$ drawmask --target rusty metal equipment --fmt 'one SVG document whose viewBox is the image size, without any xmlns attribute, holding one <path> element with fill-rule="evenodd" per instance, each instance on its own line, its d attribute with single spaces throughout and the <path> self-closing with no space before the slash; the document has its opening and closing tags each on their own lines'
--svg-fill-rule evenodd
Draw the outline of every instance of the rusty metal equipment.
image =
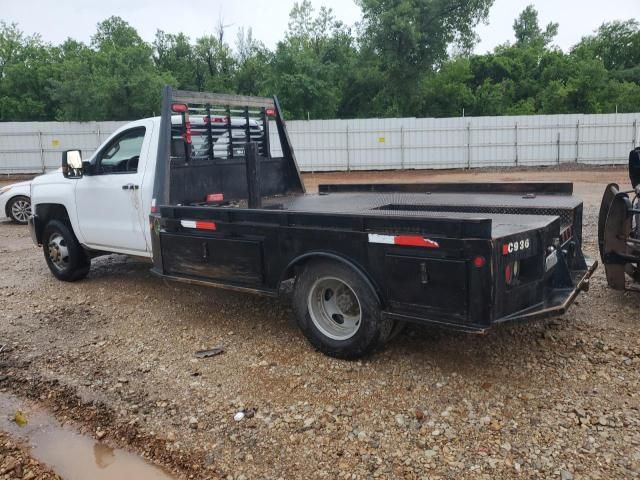
<svg viewBox="0 0 640 480">
<path fill-rule="evenodd" d="M 608 185 L 604 193 L 600 209 L 598 224 L 598 244 L 602 261 L 605 266 L 607 281 L 610 287 L 617 290 L 629 290 L 640 291 L 640 146 L 631 151 L 629 157 L 629 173 L 632 189 L 624 190 L 617 184 L 613 183 Z"/>
</svg>

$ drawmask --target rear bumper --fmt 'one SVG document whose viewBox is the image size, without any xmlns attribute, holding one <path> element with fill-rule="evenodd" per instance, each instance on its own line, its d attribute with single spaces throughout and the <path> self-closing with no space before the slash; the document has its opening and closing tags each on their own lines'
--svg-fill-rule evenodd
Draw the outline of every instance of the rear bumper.
<svg viewBox="0 0 640 480">
<path fill-rule="evenodd" d="M 588 270 L 575 273 L 575 287 L 571 288 L 552 288 L 547 291 L 545 295 L 546 299 L 544 303 L 512 314 L 498 319 L 493 323 L 501 323 L 509 321 L 520 321 L 533 320 L 562 315 L 565 313 L 581 291 L 588 291 L 590 278 L 598 267 L 598 261 L 587 262 Z"/>
<path fill-rule="evenodd" d="M 438 326 L 449 329 L 474 333 L 485 333 L 494 325 L 514 321 L 528 321 L 564 315 L 581 291 L 588 291 L 590 278 L 598 267 L 598 261 L 587 261 L 585 270 L 575 270 L 571 272 L 572 287 L 548 288 L 545 293 L 545 300 L 526 309 L 518 311 L 485 324 L 461 323 L 453 321 L 449 322 L 422 317 L 413 316 L 384 311 L 382 313 L 385 318 L 418 324 Z"/>
</svg>

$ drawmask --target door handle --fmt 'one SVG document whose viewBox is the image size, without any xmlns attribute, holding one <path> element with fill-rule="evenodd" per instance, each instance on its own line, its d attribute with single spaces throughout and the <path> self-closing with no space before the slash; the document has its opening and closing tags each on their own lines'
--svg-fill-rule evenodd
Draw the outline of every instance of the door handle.
<svg viewBox="0 0 640 480">
<path fill-rule="evenodd" d="M 131 183 L 121 186 L 123 187 L 121 188 L 124 190 L 137 190 L 139 189 L 139 185 L 135 185 Z"/>
</svg>

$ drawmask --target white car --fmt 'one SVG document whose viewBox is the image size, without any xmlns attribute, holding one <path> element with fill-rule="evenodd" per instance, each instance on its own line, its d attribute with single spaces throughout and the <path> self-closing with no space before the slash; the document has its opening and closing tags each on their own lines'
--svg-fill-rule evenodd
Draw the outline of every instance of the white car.
<svg viewBox="0 0 640 480">
<path fill-rule="evenodd" d="M 31 214 L 30 181 L 26 181 L 5 186 L 0 188 L 0 219 L 4 218 L 8 218 L 19 224 L 27 224 L 28 219 Z"/>
</svg>

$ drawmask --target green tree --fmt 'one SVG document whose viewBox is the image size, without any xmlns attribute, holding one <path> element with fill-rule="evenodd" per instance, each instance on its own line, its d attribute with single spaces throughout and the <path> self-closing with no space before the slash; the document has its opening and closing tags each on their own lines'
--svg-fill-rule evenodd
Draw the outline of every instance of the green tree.
<svg viewBox="0 0 640 480">
<path fill-rule="evenodd" d="M 421 97 L 423 104 L 420 116 L 447 117 L 460 116 L 463 110 L 470 114 L 473 110 L 475 101 L 470 81 L 473 77 L 469 58 L 458 58 L 444 64 L 437 74 L 425 77 L 421 87 Z"/>
<path fill-rule="evenodd" d="M 341 106 L 348 72 L 356 53 L 350 30 L 335 18 L 331 10 L 322 7 L 316 16 L 312 4 L 307 0 L 300 3 L 296 3 L 291 12 L 289 27 L 284 41 L 279 42 L 270 65 L 269 86 L 271 90 L 278 93 L 288 114 L 293 118 L 332 118 L 336 116 Z"/>
<path fill-rule="evenodd" d="M 185 90 L 203 90 L 206 82 L 203 72 L 199 72 L 196 66 L 196 62 L 194 50 L 189 38 L 182 33 L 174 34 L 167 33 L 159 29 L 152 44 L 154 52 L 153 58 L 158 71 L 167 73 L 176 79 L 176 87 Z"/>
<path fill-rule="evenodd" d="M 52 99 L 56 102 L 57 110 L 53 119 L 60 120 L 87 121 L 100 119 L 101 112 L 97 105 L 98 87 L 95 80 L 96 58 L 96 52 L 84 44 L 68 38 L 57 50 L 56 67 L 56 74 L 50 81 L 49 88 Z"/>
<path fill-rule="evenodd" d="M 211 35 L 197 38 L 194 48 L 196 75 L 203 78 L 202 90 L 224 92 L 233 92 L 233 76 L 235 69 L 235 62 L 230 47 L 221 40 L 222 35 L 217 36 Z"/>
<path fill-rule="evenodd" d="M 270 95 L 267 85 L 269 72 L 269 65 L 273 57 L 272 53 L 265 47 L 263 43 L 254 39 L 251 28 L 245 31 L 242 27 L 238 32 L 238 36 L 236 44 L 237 56 L 236 60 L 237 66 L 234 79 L 235 89 L 238 93 L 246 95 Z"/>
<path fill-rule="evenodd" d="M 17 120 L 45 120 L 51 117 L 56 107 L 48 92 L 48 82 L 53 73 L 53 55 L 54 49 L 49 45 L 43 43 L 38 35 L 27 36 L 14 24 L 10 24 L 0 21 L 0 121 Z"/>
<path fill-rule="evenodd" d="M 368 45 L 381 58 L 380 67 L 384 73 L 385 79 L 384 95 L 390 100 L 386 102 L 391 113 L 415 114 L 415 105 L 420 103 L 417 97 L 419 90 L 418 86 L 423 76 L 430 74 L 448 58 L 447 49 L 454 44 L 463 45 L 468 49 L 476 40 L 474 29 L 477 24 L 486 18 L 493 0 L 458 0 L 454 2 L 447 0 L 359 0 L 358 4 L 362 7 L 365 27 L 362 42 Z"/>
<path fill-rule="evenodd" d="M 640 23 L 634 19 L 624 21 L 616 21 L 602 24 L 594 35 L 584 37 L 579 44 L 574 47 L 572 54 L 584 59 L 595 58 L 600 59 L 613 78 L 621 81 L 634 82 L 640 85 Z"/>
<path fill-rule="evenodd" d="M 558 32 L 558 23 L 549 23 L 543 31 L 539 25 L 538 12 L 532 5 L 528 5 L 520 14 L 514 22 L 513 27 L 516 39 L 516 45 L 542 48 L 549 45 Z"/>
<path fill-rule="evenodd" d="M 132 27 L 119 17 L 112 17 L 98 24 L 97 32 L 92 38 L 91 44 L 95 52 L 94 67 L 92 73 L 95 87 L 96 114 L 99 119 L 115 119 L 122 120 L 139 118 L 158 110 L 162 86 L 167 83 L 175 84 L 175 79 L 169 75 L 157 72 L 152 59 L 152 47 L 143 41 Z"/>
<path fill-rule="evenodd" d="M 532 5 L 524 9 L 513 22 L 515 43 L 501 45 L 481 56 L 470 53 L 476 39 L 474 27 L 486 17 L 491 0 L 359 0 L 365 19 L 353 30 L 336 19 L 331 9 L 314 10 L 309 0 L 303 0 L 292 8 L 288 30 L 273 52 L 254 38 L 251 30 L 240 30 L 234 50 L 226 43 L 222 21 L 214 33 L 192 40 L 184 34 L 158 31 L 151 45 L 142 40 L 133 26 L 116 16 L 100 22 L 89 45 L 69 39 L 59 45 L 46 44 L 36 35 L 25 35 L 16 25 L 0 22 L 0 120 L 122 120 L 150 116 L 159 109 L 161 86 L 168 83 L 182 89 L 231 92 L 253 95 L 279 95 L 288 118 L 338 118 L 402 116 L 458 116 L 464 110 L 467 115 L 501 115 L 539 113 L 587 113 L 640 110 L 640 23 L 635 19 L 605 23 L 594 34 L 584 37 L 568 54 L 551 45 L 559 27 L 554 22 L 540 27 L 538 13 Z"/>
</svg>

